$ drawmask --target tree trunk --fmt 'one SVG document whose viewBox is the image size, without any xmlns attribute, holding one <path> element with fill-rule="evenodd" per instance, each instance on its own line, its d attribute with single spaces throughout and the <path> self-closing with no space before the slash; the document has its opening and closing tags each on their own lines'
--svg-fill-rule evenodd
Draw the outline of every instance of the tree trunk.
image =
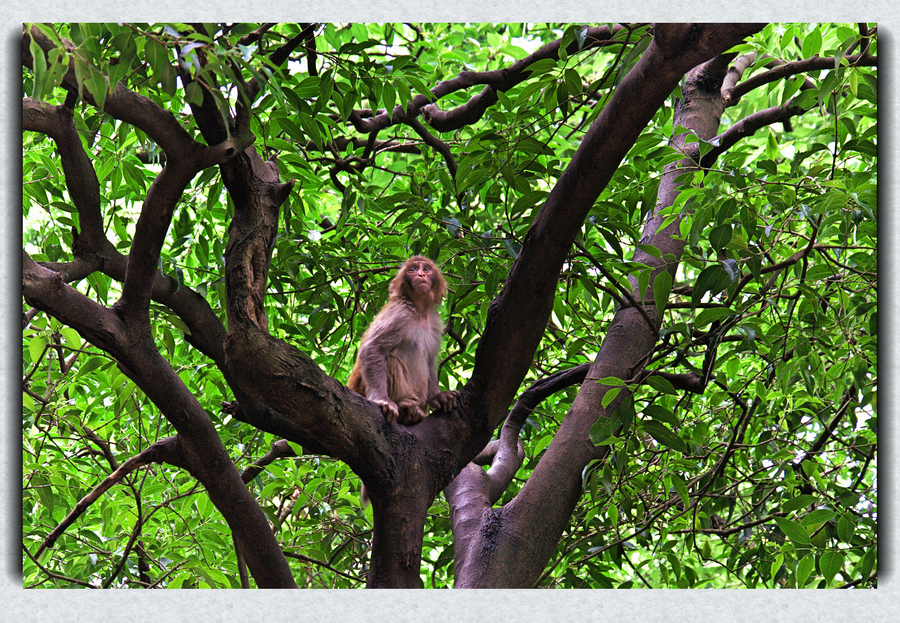
<svg viewBox="0 0 900 623">
<path fill-rule="evenodd" d="M 641 241 L 659 249 L 663 258 L 669 254 L 675 258 L 666 261 L 638 250 L 634 259 L 654 267 L 648 292 L 639 293 L 636 280 L 632 281 L 632 298 L 643 303 L 644 315 L 635 307 L 619 309 L 611 324 L 598 354 L 571 408 L 554 439 L 522 490 L 513 501 L 496 510 L 482 503 L 480 520 L 476 522 L 477 510 L 472 508 L 474 496 L 470 490 L 463 496 L 465 479 L 478 478 L 473 474 L 462 474 L 463 480 L 449 489 L 451 507 L 458 506 L 454 513 L 454 532 L 457 544 L 456 583 L 458 587 L 502 588 L 535 586 L 549 561 L 582 493 L 582 471 L 591 460 L 606 458 L 609 446 L 594 447 L 590 440 L 590 429 L 599 418 L 609 418 L 626 396 L 624 388 L 604 409 L 602 399 L 612 387 L 595 382 L 609 376 L 625 380 L 635 378 L 645 366 L 645 355 L 652 350 L 658 335 L 660 320 L 654 301 L 652 285 L 657 274 L 666 269 L 673 277 L 685 244 L 674 236 L 679 232 L 680 218 L 659 232 L 664 217 L 658 212 L 674 203 L 679 187 L 678 175 L 697 168 L 691 159 L 685 159 L 667 168 L 660 186 L 656 210 L 648 216 Z M 689 72 L 682 87 L 683 99 L 676 108 L 674 125 L 690 128 L 705 140 L 714 136 L 724 107 L 719 91 L 728 61 L 719 57 Z M 685 134 L 673 138 L 673 144 L 683 149 Z"/>
</svg>

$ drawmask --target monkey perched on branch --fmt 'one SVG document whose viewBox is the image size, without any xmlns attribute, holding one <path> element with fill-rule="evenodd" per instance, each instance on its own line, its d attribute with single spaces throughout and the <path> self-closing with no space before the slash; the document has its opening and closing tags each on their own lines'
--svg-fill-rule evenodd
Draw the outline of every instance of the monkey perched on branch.
<svg viewBox="0 0 900 623">
<path fill-rule="evenodd" d="M 444 325 L 436 307 L 446 294 L 446 282 L 434 263 L 424 256 L 413 256 L 404 263 L 390 283 L 388 301 L 376 316 L 362 337 L 356 361 L 348 382 L 348 387 L 379 405 L 388 423 L 415 424 L 427 417 L 429 406 L 445 410 L 456 408 L 458 391 L 439 391 L 436 367 L 436 358 L 440 348 Z"/>
</svg>

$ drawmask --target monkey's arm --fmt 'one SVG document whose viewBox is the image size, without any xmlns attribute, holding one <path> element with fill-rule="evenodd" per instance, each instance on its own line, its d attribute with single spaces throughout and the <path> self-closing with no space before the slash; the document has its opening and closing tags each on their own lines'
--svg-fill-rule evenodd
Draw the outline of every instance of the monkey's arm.
<svg viewBox="0 0 900 623">
<path fill-rule="evenodd" d="M 389 314 L 384 314 L 382 318 L 376 318 L 363 340 L 360 346 L 357 363 L 365 390 L 365 396 L 380 406 L 388 422 L 393 423 L 397 420 L 399 413 L 397 404 L 389 398 L 388 387 L 388 358 L 392 347 L 401 338 L 402 322 L 398 322 L 397 311 L 385 309 Z M 384 323 L 385 316 L 392 320 Z"/>
</svg>

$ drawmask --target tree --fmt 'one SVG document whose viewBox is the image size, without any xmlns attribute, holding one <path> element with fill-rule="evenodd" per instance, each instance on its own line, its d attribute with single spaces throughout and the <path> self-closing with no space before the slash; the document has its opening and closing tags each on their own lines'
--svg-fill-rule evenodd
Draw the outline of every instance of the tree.
<svg viewBox="0 0 900 623">
<path fill-rule="evenodd" d="M 24 577 L 26 586 L 250 586 L 286 586 L 384 587 L 875 586 L 876 513 L 876 28 L 866 24 L 463 25 L 459 24 L 39 24 L 23 28 L 23 414 Z M 386 425 L 378 407 L 345 387 L 357 340 L 385 298 L 389 272 L 411 254 L 427 254 L 439 263 L 450 284 L 441 386 L 460 390 L 460 406 L 410 427 Z M 360 478 L 371 494 L 371 509 L 358 502 Z"/>
</svg>

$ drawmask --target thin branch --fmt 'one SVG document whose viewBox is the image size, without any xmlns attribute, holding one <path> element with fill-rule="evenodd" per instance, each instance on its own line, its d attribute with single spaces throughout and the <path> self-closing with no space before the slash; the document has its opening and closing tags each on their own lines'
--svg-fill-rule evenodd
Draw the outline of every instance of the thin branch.
<svg viewBox="0 0 900 623">
<path fill-rule="evenodd" d="M 620 284 L 616 278 L 588 251 L 580 241 L 576 240 L 575 244 L 587 258 L 615 288 L 619 290 L 629 303 L 620 302 L 620 308 L 632 307 L 637 309 L 646 322 L 651 331 L 658 335 L 659 330 L 645 309 L 633 296 L 631 291 Z"/>
<path fill-rule="evenodd" d="M 451 131 L 478 120 L 487 109 L 497 101 L 497 92 L 508 90 L 530 77 L 527 67 L 539 59 L 558 59 L 560 41 L 556 40 L 543 46 L 528 56 L 503 69 L 479 72 L 463 71 L 455 78 L 443 81 L 432 88 L 428 96 L 419 93 L 408 103 L 407 107 L 397 106 L 391 111 L 383 111 L 366 120 L 355 111 L 350 116 L 349 120 L 358 131 L 366 134 L 415 117 L 421 113 L 429 124 L 439 132 Z M 583 43 L 574 42 L 566 49 L 570 55 L 586 51 L 595 47 L 620 43 L 610 39 L 625 27 L 617 26 L 610 29 L 604 26 L 583 29 Z M 434 103 L 450 93 L 466 89 L 477 85 L 487 85 L 482 92 L 474 96 L 465 104 L 446 112 L 439 109 Z"/>
<path fill-rule="evenodd" d="M 284 555 L 287 557 L 292 558 L 324 568 L 336 574 L 359 583 L 364 582 L 363 578 L 351 575 L 336 568 L 324 561 L 322 561 L 297 553 L 296 553 L 284 549 Z"/>
<path fill-rule="evenodd" d="M 32 555 L 28 548 L 23 546 L 23 550 L 28 557 L 45 575 L 52 579 L 65 581 L 86 588 L 100 588 L 97 586 L 85 581 L 65 576 L 55 573 L 39 562 L 38 559 L 40 554 L 36 555 Z"/>
<path fill-rule="evenodd" d="M 112 469 L 114 471 L 120 467 L 116 459 L 111 450 L 109 442 L 99 437 L 96 432 L 86 426 L 84 426 L 85 437 L 98 446 Z"/>
<path fill-rule="evenodd" d="M 457 165 L 448 144 L 442 141 L 427 131 L 423 125 L 415 117 L 410 117 L 405 122 L 422 138 L 425 143 L 443 156 L 448 168 L 451 178 L 455 180 L 457 169 Z"/>
<path fill-rule="evenodd" d="M 767 71 L 755 75 L 727 90 L 723 89 L 722 94 L 727 105 L 731 105 L 737 102 L 742 96 L 759 87 L 782 79 L 790 76 L 805 73 L 816 70 L 831 69 L 835 68 L 835 60 L 834 56 L 822 57 L 816 56 L 811 58 L 778 65 Z M 850 66 L 877 66 L 877 57 L 866 54 L 858 54 L 851 56 L 845 57 Z"/>
<path fill-rule="evenodd" d="M 135 470 L 152 463 L 166 463 L 180 467 L 186 468 L 186 461 L 182 454 L 177 436 L 162 439 L 128 460 L 93 489 L 89 494 L 82 498 L 56 528 L 49 533 L 35 554 L 35 558 L 39 558 L 45 549 L 52 548 L 56 542 L 73 523 L 97 500 L 107 491 Z"/>
<path fill-rule="evenodd" d="M 742 139 L 751 136 L 761 128 L 779 122 L 785 122 L 793 117 L 807 112 L 807 108 L 792 105 L 793 99 L 781 106 L 777 106 L 756 112 L 751 114 L 732 125 L 728 130 L 708 142 L 714 146 L 699 158 L 699 165 L 704 168 L 709 168 L 719 156 Z M 690 149 L 696 161 L 699 154 L 697 144 L 691 144 Z"/>
<path fill-rule="evenodd" d="M 280 458 L 292 458 L 298 456 L 288 442 L 283 439 L 273 441 L 270 451 L 262 457 L 243 470 L 241 474 L 241 478 L 244 483 L 249 483 L 259 475 L 264 469 L 268 465 Z"/>
</svg>

